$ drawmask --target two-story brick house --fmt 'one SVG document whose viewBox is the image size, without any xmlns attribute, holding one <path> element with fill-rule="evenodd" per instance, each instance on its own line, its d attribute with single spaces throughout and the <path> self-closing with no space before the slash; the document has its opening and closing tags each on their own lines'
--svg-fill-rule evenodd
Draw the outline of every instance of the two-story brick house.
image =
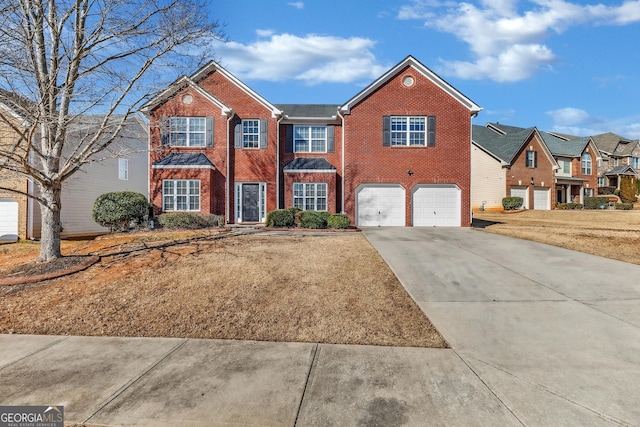
<svg viewBox="0 0 640 427">
<path fill-rule="evenodd" d="M 229 223 L 263 223 L 269 210 L 293 206 L 307 209 L 346 213 L 359 226 L 386 225 L 437 225 L 468 226 L 470 222 L 470 162 L 471 118 L 480 111 L 479 107 L 415 59 L 409 56 L 344 104 L 325 105 L 309 104 L 272 104 L 215 62 L 210 63 L 189 77 L 182 77 L 148 102 L 142 109 L 150 117 L 150 198 L 157 212 L 186 211 L 223 214 Z"/>
</svg>

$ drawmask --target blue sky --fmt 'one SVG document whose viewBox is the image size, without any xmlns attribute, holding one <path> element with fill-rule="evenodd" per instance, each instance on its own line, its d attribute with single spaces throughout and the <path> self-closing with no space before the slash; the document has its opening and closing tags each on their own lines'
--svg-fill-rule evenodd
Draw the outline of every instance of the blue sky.
<svg viewBox="0 0 640 427">
<path fill-rule="evenodd" d="M 611 131 L 630 138 L 640 138 L 640 1 L 609 0 L 605 2 L 552 0 L 523 1 L 509 0 L 476 0 L 462 3 L 443 0 L 360 1 L 350 0 L 313 0 L 291 1 L 236 0 L 211 2 L 209 13 L 224 24 L 228 42 L 215 44 L 216 58 L 222 65 L 272 103 L 344 103 L 388 69 L 410 54 L 484 109 L 473 122 L 482 125 L 489 121 L 585 136 Z"/>
</svg>

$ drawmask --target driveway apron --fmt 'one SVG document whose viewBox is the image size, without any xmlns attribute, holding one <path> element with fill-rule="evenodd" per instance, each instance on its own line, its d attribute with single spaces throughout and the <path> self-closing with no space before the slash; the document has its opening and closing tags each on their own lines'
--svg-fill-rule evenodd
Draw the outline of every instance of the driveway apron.
<svg viewBox="0 0 640 427">
<path fill-rule="evenodd" d="M 472 371 L 523 424 L 529 426 L 570 425 L 640 425 L 640 290 L 640 266 L 528 241 L 488 233 L 480 230 L 455 228 L 417 228 L 367 228 L 364 234 L 389 265 L 412 297 Z"/>
</svg>

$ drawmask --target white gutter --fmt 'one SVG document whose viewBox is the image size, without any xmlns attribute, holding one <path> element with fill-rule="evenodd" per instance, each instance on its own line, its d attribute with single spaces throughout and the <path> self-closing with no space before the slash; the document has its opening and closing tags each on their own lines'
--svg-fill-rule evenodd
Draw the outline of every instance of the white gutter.
<svg viewBox="0 0 640 427">
<path fill-rule="evenodd" d="M 235 112 L 231 111 L 227 120 L 226 153 L 226 198 L 225 205 L 226 213 L 225 211 L 226 219 L 226 223 L 229 224 L 230 222 L 230 187 L 230 125 L 231 121 L 235 116 Z"/>
<path fill-rule="evenodd" d="M 341 184 L 341 213 L 344 214 L 345 212 L 345 130 L 344 117 L 341 113 L 339 109 L 338 109 L 337 113 L 341 120 L 342 136 L 342 142 L 341 165 L 341 171 L 342 175 Z"/>
<path fill-rule="evenodd" d="M 280 124 L 284 118 L 284 114 L 277 120 L 276 139 L 276 209 L 280 209 L 280 184 L 279 186 L 280 180 L 280 154 L 279 156 L 280 150 Z"/>
</svg>

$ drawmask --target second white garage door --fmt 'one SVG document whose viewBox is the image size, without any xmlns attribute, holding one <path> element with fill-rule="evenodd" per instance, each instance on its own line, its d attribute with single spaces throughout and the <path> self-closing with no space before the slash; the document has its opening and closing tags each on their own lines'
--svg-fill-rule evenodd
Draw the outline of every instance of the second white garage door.
<svg viewBox="0 0 640 427">
<path fill-rule="evenodd" d="M 534 210 L 550 210 L 550 188 L 534 188 L 534 202 L 533 206 Z"/>
<path fill-rule="evenodd" d="M 357 211 L 357 226 L 405 226 L 405 190 L 399 185 L 394 184 L 384 185 L 370 184 L 361 186 L 357 193 L 356 207 Z"/>
<path fill-rule="evenodd" d="M 461 224 L 461 191 L 456 185 L 450 184 L 422 185 L 415 189 L 413 195 L 413 226 L 455 226 L 459 227 Z"/>
</svg>

